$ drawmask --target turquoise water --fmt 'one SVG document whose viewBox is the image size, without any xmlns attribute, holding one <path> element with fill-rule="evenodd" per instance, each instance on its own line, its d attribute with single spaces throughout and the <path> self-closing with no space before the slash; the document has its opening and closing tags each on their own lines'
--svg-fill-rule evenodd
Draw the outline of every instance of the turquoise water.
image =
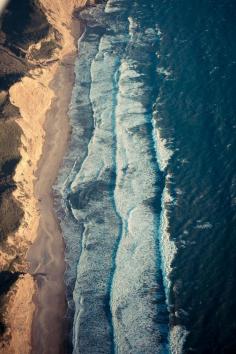
<svg viewBox="0 0 236 354">
<path fill-rule="evenodd" d="M 235 83 L 236 47 L 234 42 L 235 24 L 234 18 L 235 4 L 231 1 L 170 1 L 112 0 L 83 11 L 80 16 L 87 26 L 79 44 L 79 55 L 75 67 L 76 79 L 70 111 L 72 131 L 70 147 L 55 189 L 61 197 L 62 208 L 58 211 L 66 243 L 68 315 L 72 320 L 71 335 L 74 353 L 234 353 L 236 346 L 234 335 L 235 327 L 235 281 L 235 259 L 234 230 L 236 201 L 235 156 Z"/>
</svg>

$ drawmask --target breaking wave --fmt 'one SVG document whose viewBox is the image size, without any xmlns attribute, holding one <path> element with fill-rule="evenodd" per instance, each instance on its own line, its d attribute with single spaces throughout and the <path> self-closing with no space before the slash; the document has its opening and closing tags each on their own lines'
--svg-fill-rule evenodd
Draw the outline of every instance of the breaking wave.
<svg viewBox="0 0 236 354">
<path fill-rule="evenodd" d="M 61 202 L 58 212 L 66 244 L 66 259 L 67 265 L 66 278 L 69 315 L 73 317 L 72 336 L 74 353 L 181 353 L 172 348 L 180 347 L 183 330 L 179 327 L 170 328 L 168 302 L 171 266 L 177 248 L 168 233 L 168 206 L 172 201 L 168 188 L 170 178 L 167 172 L 168 163 L 172 156 L 171 143 L 162 138 L 158 125 L 158 115 L 154 109 L 158 96 L 158 72 L 168 78 L 170 74 L 158 68 L 156 55 L 162 33 L 156 24 L 147 24 L 142 18 L 142 13 L 137 10 L 138 2 L 128 6 L 126 1 L 110 1 L 106 4 L 84 10 L 81 14 L 81 19 L 86 20 L 87 28 L 79 43 L 79 56 L 75 66 L 76 78 L 70 110 L 72 132 L 70 146 L 55 189 L 58 198 Z"/>
</svg>

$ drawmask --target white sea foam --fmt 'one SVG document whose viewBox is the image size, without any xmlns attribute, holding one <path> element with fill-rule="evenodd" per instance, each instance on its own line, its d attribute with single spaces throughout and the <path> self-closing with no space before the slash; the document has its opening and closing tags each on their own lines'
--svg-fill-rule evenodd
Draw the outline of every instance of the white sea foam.
<svg viewBox="0 0 236 354">
<path fill-rule="evenodd" d="M 130 16 L 128 17 L 129 25 L 129 34 L 131 38 L 132 39 L 135 32 L 138 28 L 138 23 Z"/>
<path fill-rule="evenodd" d="M 108 288 L 112 264 L 111 260 L 118 235 L 118 226 L 112 205 L 111 197 L 108 188 L 110 181 L 109 177 L 113 167 L 113 116 L 113 79 L 116 68 L 116 58 L 111 49 L 112 37 L 104 35 L 100 41 L 97 53 L 91 64 L 91 81 L 90 98 L 94 121 L 94 132 L 88 147 L 88 153 L 76 175 L 71 186 L 73 193 L 83 193 L 77 197 L 78 205 L 74 206 L 71 204 L 74 217 L 84 226 L 82 238 L 80 259 L 77 265 L 77 276 L 73 296 L 75 304 L 75 312 L 73 332 L 74 353 L 89 351 L 91 353 L 96 351 L 96 341 L 103 342 L 101 349 L 105 352 L 111 352 L 112 339 L 110 335 L 109 322 L 105 311 L 104 300 L 109 294 Z M 82 325 L 86 321 L 86 326 Z M 93 341 L 88 340 L 93 337 Z"/>
<path fill-rule="evenodd" d="M 110 14 L 117 12 L 119 12 L 121 9 L 122 2 L 117 0 L 108 0 L 105 7 L 105 13 Z"/>
<path fill-rule="evenodd" d="M 104 307 L 101 299 L 107 297 L 107 287 L 109 274 L 118 234 L 117 217 L 122 221 L 122 233 L 116 257 L 116 268 L 112 286 L 111 308 L 114 334 L 117 353 L 140 353 L 140 348 L 147 353 L 169 353 L 167 345 L 168 326 L 166 322 L 161 323 L 155 318 L 162 318 L 165 304 L 159 304 L 156 300 L 161 291 L 158 283 L 161 263 L 166 289 L 170 288 L 169 277 L 173 258 L 176 251 L 174 242 L 170 239 L 167 207 L 173 202 L 166 185 L 162 198 L 162 214 L 160 218 L 156 215 L 151 206 L 156 195 L 157 177 L 157 168 L 150 150 L 150 137 L 147 132 L 147 125 L 152 121 L 145 104 L 150 94 L 148 85 L 144 84 L 142 69 L 134 58 L 129 57 L 130 51 L 138 46 L 145 52 L 147 45 L 151 46 L 157 35 L 161 37 L 159 29 L 148 28 L 139 33 L 138 23 L 130 16 L 129 23 L 129 37 L 131 45 L 123 57 L 119 72 L 119 93 L 114 98 L 114 75 L 117 70 L 117 54 L 115 50 L 117 43 L 127 42 L 127 37 L 120 35 L 105 35 L 101 38 L 98 51 L 91 65 L 91 88 L 89 97 L 92 103 L 95 130 L 88 146 L 88 153 L 79 169 L 76 161 L 69 178 L 72 183 L 72 191 L 76 193 L 83 192 L 77 199 L 79 206 L 71 204 L 73 215 L 85 227 L 80 238 L 70 230 L 72 235 L 78 243 L 74 242 L 73 246 L 75 254 L 81 247 L 81 253 L 77 268 L 77 279 L 74 291 L 75 312 L 73 337 L 74 343 L 74 353 L 82 352 L 82 343 L 88 352 L 96 352 L 97 338 L 101 338 L 107 346 L 109 329 L 107 315 L 103 317 Z M 171 141 L 164 140 L 153 118 L 154 135 L 156 143 L 157 159 L 161 170 L 165 171 L 172 156 Z M 98 183 L 103 182 L 102 186 L 107 182 L 106 171 L 113 171 L 116 161 L 116 183 L 114 195 L 117 215 L 114 216 L 114 209 L 111 205 L 112 193 L 100 192 Z M 180 347 L 183 330 L 178 326 L 171 329 L 170 342 L 174 354 L 181 353 L 175 349 Z M 120 1 L 108 0 L 105 13 L 114 13 L 120 10 Z M 76 129 L 75 152 L 85 132 L 73 117 Z M 88 84 L 88 72 L 82 70 L 77 82 Z M 76 117 L 78 109 L 76 99 L 71 106 L 72 116 Z M 161 258 L 158 250 L 157 231 L 160 226 L 159 240 L 161 244 Z M 86 61 L 86 48 L 81 53 L 80 62 Z M 75 97 L 80 97 L 82 90 L 74 92 Z M 91 42 L 87 41 L 85 47 L 90 51 Z M 88 98 L 84 98 L 84 105 L 88 104 Z M 116 144 L 116 157 L 112 156 Z M 107 348 L 102 351 L 110 352 Z"/>
<path fill-rule="evenodd" d="M 154 318 L 158 313 L 158 307 L 152 299 L 154 300 L 156 292 L 150 291 L 157 288 L 156 275 L 156 264 L 161 261 L 157 259 L 156 238 L 157 218 L 145 202 L 155 196 L 156 172 L 145 133 L 138 134 L 140 128 L 147 123 L 146 109 L 140 100 L 135 101 L 133 97 L 146 96 L 145 90 L 141 76 L 137 71 L 132 60 L 123 59 L 120 69 L 119 92 L 117 97 L 116 120 L 117 151 L 116 153 L 117 177 L 115 191 L 115 202 L 117 211 L 121 218 L 123 226 L 121 239 L 116 258 L 116 269 L 113 281 L 111 306 L 113 315 L 114 330 L 117 347 L 117 353 L 134 352 L 139 352 L 141 345 L 143 352 L 151 353 L 167 352 L 165 343 L 157 345 L 157 336 L 163 331 L 167 331 L 167 327 L 155 324 Z M 128 77 L 131 71 L 133 77 Z"/>
<path fill-rule="evenodd" d="M 166 80 L 167 79 L 170 79 L 172 77 L 172 73 L 171 70 L 169 70 L 163 67 L 158 67 L 157 69 L 157 73 L 164 76 Z"/>
<path fill-rule="evenodd" d="M 197 220 L 197 225 L 194 227 L 198 229 L 204 229 L 202 230 L 207 229 L 211 229 L 213 226 L 211 223 L 206 221 L 207 222 L 202 222 L 201 220 Z"/>
<path fill-rule="evenodd" d="M 167 174 L 166 180 L 166 184 L 162 196 L 162 209 L 160 221 L 159 236 L 161 250 L 162 265 L 163 277 L 165 288 L 167 303 L 169 306 L 168 302 L 171 285 L 170 276 L 172 269 L 172 263 L 175 257 L 177 250 L 175 243 L 171 238 L 169 231 L 168 207 L 173 203 L 173 199 L 170 194 L 168 189 L 168 185 L 171 181 L 171 176 Z M 169 347 L 171 354 L 182 354 L 183 350 L 183 346 L 188 333 L 184 327 L 180 325 L 176 326 L 170 327 L 169 338 Z"/>
<path fill-rule="evenodd" d="M 161 258 L 161 263 L 167 303 L 169 307 L 169 297 L 171 285 L 170 277 L 172 269 L 172 264 L 176 254 L 177 250 L 175 243 L 171 238 L 169 230 L 169 224 L 168 207 L 175 202 L 169 191 L 169 185 L 171 182 L 171 175 L 167 173 L 165 181 L 165 186 L 163 191 L 161 204 L 162 210 L 160 220 L 159 235 Z M 170 149 L 171 143 L 161 137 L 161 132 L 158 128 L 158 112 L 154 110 L 153 115 L 154 140 L 156 147 L 156 155 L 158 164 L 161 171 L 166 171 L 169 162 L 174 152 Z M 176 326 L 170 327 L 169 338 L 169 347 L 171 354 L 181 354 L 183 350 L 183 346 L 188 333 L 183 326 Z"/>
<path fill-rule="evenodd" d="M 163 37 L 163 34 L 161 30 L 160 31 L 160 27 L 156 24 L 155 28 L 157 35 L 159 38 L 160 39 L 164 38 Z"/>
<path fill-rule="evenodd" d="M 170 275 L 172 268 L 172 263 L 177 251 L 174 241 L 170 237 L 169 228 L 168 211 L 167 207 L 174 201 L 170 194 L 166 185 L 163 192 L 162 197 L 162 209 L 160 225 L 159 234 L 160 232 L 160 240 L 162 259 L 162 265 L 163 269 L 165 286 L 167 298 L 168 298 L 171 283 L 170 282 Z M 166 183 L 169 183 L 170 176 L 167 176 Z"/>
<path fill-rule="evenodd" d="M 154 137 L 155 143 L 156 143 L 156 147 L 157 159 L 160 170 L 163 171 L 165 170 L 173 154 L 173 150 L 169 147 L 172 143 L 161 137 L 161 133 L 159 128 L 157 126 L 158 112 L 154 110 L 153 115 Z"/>
<path fill-rule="evenodd" d="M 182 354 L 183 352 L 183 346 L 185 342 L 186 338 L 188 334 L 188 330 L 187 332 L 182 326 L 176 325 L 172 327 L 170 331 L 170 337 L 169 335 L 170 341 L 170 346 L 171 354 Z"/>
<path fill-rule="evenodd" d="M 139 73 L 134 69 L 130 69 L 128 65 L 127 61 L 123 60 L 121 66 L 122 79 L 130 80 L 135 79 L 140 77 L 140 73 Z"/>
<path fill-rule="evenodd" d="M 89 144 L 89 150 L 87 158 L 84 161 L 79 173 L 75 178 L 71 186 L 72 190 L 76 191 L 78 185 L 85 182 L 97 180 L 106 168 L 112 165 L 112 157 L 109 151 L 110 147 L 109 143 L 112 139 L 111 132 L 111 122 L 112 100 L 107 98 L 111 96 L 112 86 L 112 76 L 114 69 L 115 61 L 114 57 L 106 54 L 106 51 L 109 51 L 110 47 L 109 40 L 105 35 L 100 42 L 98 53 L 92 63 L 91 68 L 91 78 L 92 82 L 90 94 L 90 99 L 93 105 L 93 110 L 96 127 L 94 134 Z"/>
</svg>

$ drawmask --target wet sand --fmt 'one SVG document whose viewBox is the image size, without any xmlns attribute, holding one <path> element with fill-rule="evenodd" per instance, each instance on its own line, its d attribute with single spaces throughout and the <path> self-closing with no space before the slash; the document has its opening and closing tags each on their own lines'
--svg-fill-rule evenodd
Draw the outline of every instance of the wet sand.
<svg viewBox="0 0 236 354">
<path fill-rule="evenodd" d="M 34 275 L 37 285 L 37 289 L 34 296 L 35 310 L 32 329 L 32 354 L 58 354 L 66 353 L 66 340 L 67 325 L 65 317 L 66 313 L 66 305 L 64 275 L 65 270 L 64 253 L 64 242 L 55 212 L 53 208 L 53 202 L 52 187 L 55 182 L 60 167 L 66 150 L 69 136 L 69 127 L 68 109 L 71 98 L 72 89 L 74 81 L 74 67 L 75 55 L 67 55 L 61 61 L 55 75 L 53 80 L 50 85 L 54 92 L 55 96 L 49 109 L 44 127 L 46 133 L 42 156 L 39 162 L 36 175 L 35 190 L 35 197 L 37 198 L 40 218 L 37 238 L 31 247 L 28 253 L 28 259 L 30 263 L 30 273 Z M 80 25 L 77 20 L 75 37 L 78 38 L 80 33 L 79 29 Z"/>
</svg>

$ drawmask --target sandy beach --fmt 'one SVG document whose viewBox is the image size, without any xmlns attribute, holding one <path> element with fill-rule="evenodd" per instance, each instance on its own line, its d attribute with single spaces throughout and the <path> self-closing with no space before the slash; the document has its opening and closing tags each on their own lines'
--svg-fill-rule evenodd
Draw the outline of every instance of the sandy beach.
<svg viewBox="0 0 236 354">
<path fill-rule="evenodd" d="M 21 119 L 17 122 L 23 131 L 21 153 L 22 158 L 17 167 L 14 178 L 17 188 L 14 193 L 15 198 L 20 201 L 24 211 L 23 222 L 14 237 L 9 237 L 8 243 L 18 243 L 27 257 L 16 270 L 27 274 L 20 277 L 13 288 L 9 293 L 5 316 L 8 329 L 3 344 L 0 348 L 0 353 L 7 354 L 26 354 L 30 353 L 51 354 L 59 354 L 66 353 L 66 303 L 64 277 L 65 266 L 63 237 L 53 207 L 52 187 L 57 177 L 68 143 L 70 128 L 68 113 L 74 79 L 74 63 L 77 51 L 77 41 L 82 31 L 81 25 L 78 20 L 74 20 L 72 15 L 74 9 L 86 5 L 87 0 L 56 1 L 40 0 L 49 21 L 61 36 L 60 46 L 49 63 L 42 63 L 27 76 L 10 88 L 10 101 L 20 109 Z M 1 258 L 4 262 L 5 255 L 1 254 Z"/>
<path fill-rule="evenodd" d="M 64 277 L 65 266 L 64 261 L 64 245 L 63 240 L 56 216 L 53 210 L 52 186 L 54 183 L 66 149 L 69 133 L 69 123 L 67 113 L 70 100 L 73 82 L 73 70 L 74 56 L 68 56 L 63 59 L 50 86 L 56 93 L 56 98 L 54 98 L 47 116 L 44 128 L 46 133 L 42 157 L 40 160 L 38 170 L 36 174 L 35 191 L 35 195 L 39 203 L 40 220 L 37 238 L 28 252 L 28 259 L 30 263 L 30 273 L 35 275 L 37 286 L 37 291 L 34 297 L 34 301 L 36 305 L 36 311 L 34 316 L 32 337 L 33 341 L 33 353 L 65 353 L 65 345 L 64 341 L 66 329 L 66 322 L 62 320 L 65 316 L 66 308 Z M 55 325 L 52 330 L 52 323 Z"/>
<path fill-rule="evenodd" d="M 52 187 L 55 181 L 67 147 L 70 126 L 68 116 L 68 111 L 74 80 L 74 70 L 75 52 L 64 56 L 60 62 L 50 86 L 55 94 L 55 96 L 47 113 L 44 129 L 46 133 L 42 156 L 39 162 L 36 175 L 35 188 L 35 196 L 38 201 L 38 205 L 40 218 L 37 238 L 29 250 L 28 255 L 28 259 L 30 263 L 30 273 L 35 275 L 37 285 L 37 289 L 34 297 L 35 309 L 32 328 L 32 353 L 54 353 L 66 353 L 66 337 L 67 325 L 65 317 L 66 313 L 66 305 L 64 275 L 65 268 L 64 255 L 64 243 L 60 228 L 53 207 Z M 81 33 L 78 21 L 72 25 L 74 38 L 78 38 Z"/>
</svg>

